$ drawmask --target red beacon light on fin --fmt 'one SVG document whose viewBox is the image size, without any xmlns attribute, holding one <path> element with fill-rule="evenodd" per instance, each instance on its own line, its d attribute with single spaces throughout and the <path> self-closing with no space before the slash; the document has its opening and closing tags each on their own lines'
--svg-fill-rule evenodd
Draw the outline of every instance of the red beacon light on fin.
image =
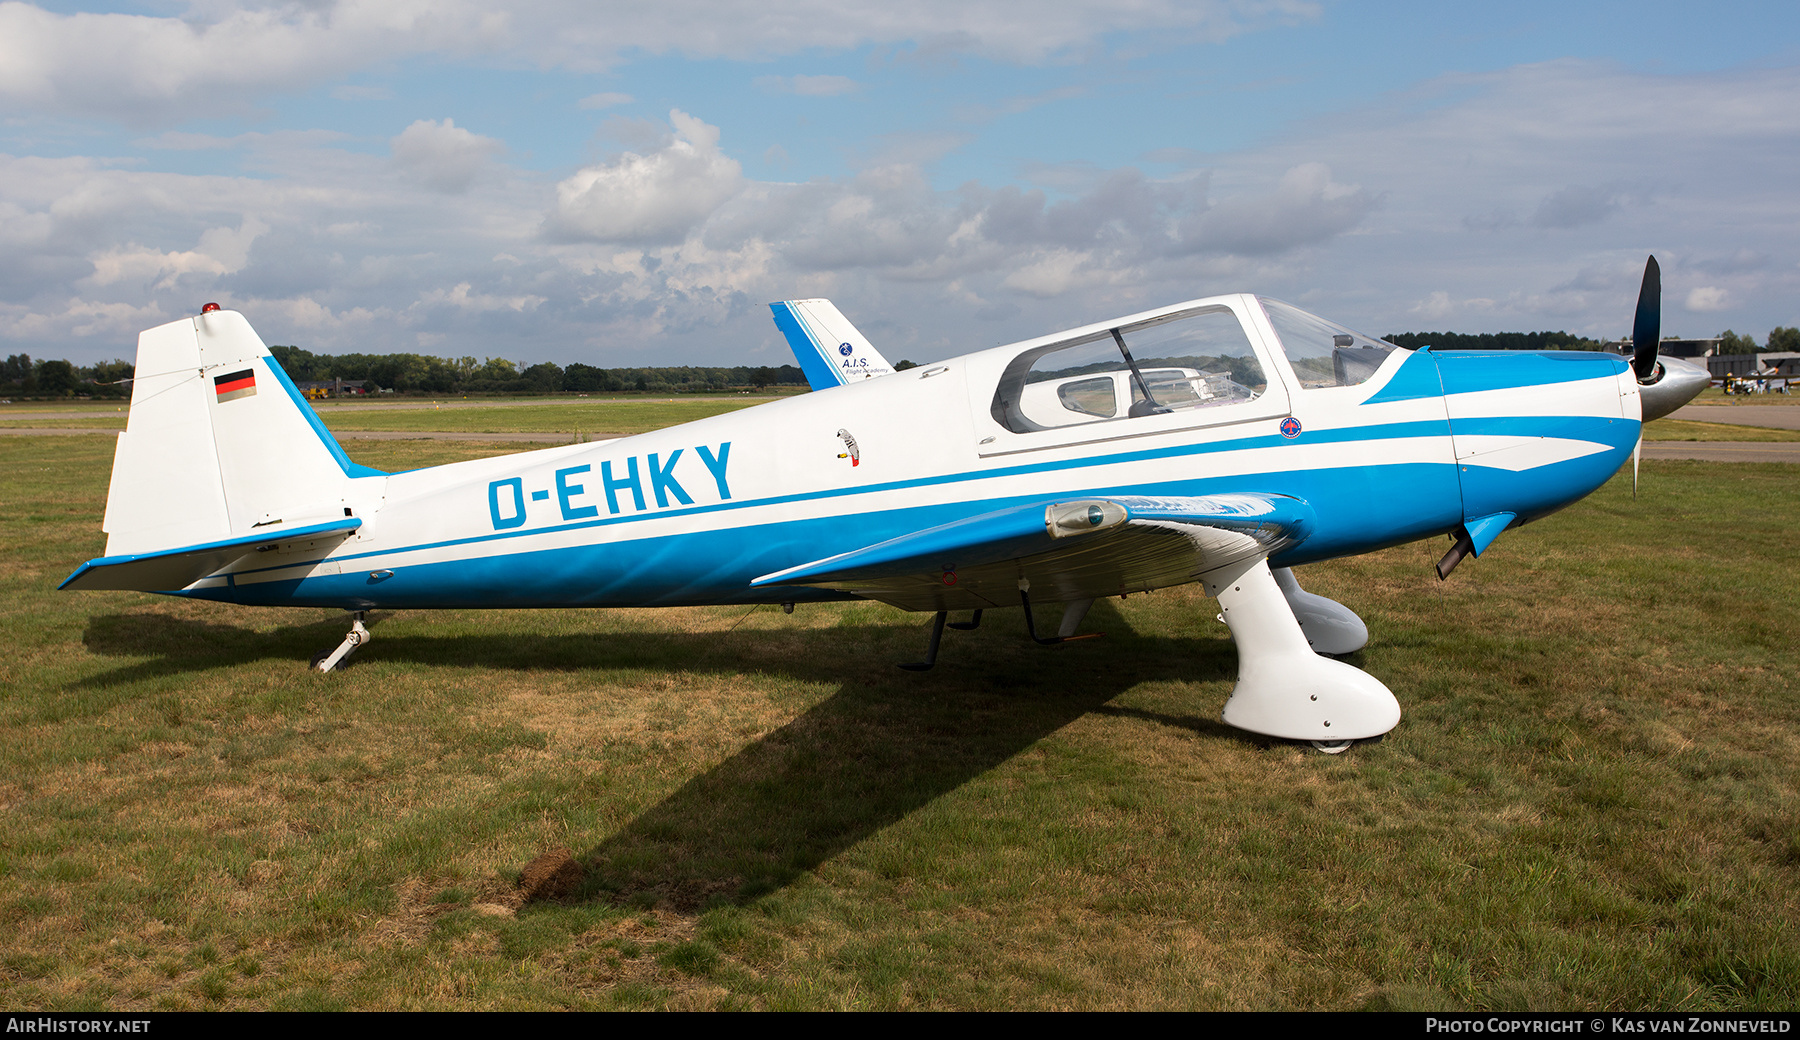
<svg viewBox="0 0 1800 1040">
<path fill-rule="evenodd" d="M 220 305 L 215 302 L 208 302 L 201 309 L 201 313 L 204 314 L 220 310 Z"/>
</svg>

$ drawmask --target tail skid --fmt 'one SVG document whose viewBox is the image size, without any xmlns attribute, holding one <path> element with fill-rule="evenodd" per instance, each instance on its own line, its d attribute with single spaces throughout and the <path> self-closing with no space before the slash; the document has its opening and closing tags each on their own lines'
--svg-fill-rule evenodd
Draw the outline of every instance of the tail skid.
<svg viewBox="0 0 1800 1040">
<path fill-rule="evenodd" d="M 107 555 L 84 565 L 63 584 L 65 588 L 124 588 L 158 591 L 176 590 L 262 547 L 304 538 L 348 538 L 364 514 L 379 507 L 383 473 L 351 462 L 241 314 L 217 309 L 141 333 L 127 430 L 119 436 L 106 511 Z"/>
</svg>

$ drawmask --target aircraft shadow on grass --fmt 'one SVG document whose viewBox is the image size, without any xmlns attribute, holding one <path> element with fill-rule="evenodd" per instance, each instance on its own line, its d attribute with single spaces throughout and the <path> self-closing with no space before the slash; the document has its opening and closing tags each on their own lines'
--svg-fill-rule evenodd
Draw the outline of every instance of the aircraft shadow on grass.
<svg viewBox="0 0 1800 1040">
<path fill-rule="evenodd" d="M 840 686 L 837 692 L 688 782 L 578 857 L 584 879 L 574 899 L 690 911 L 712 904 L 744 903 L 774 891 L 1092 712 L 1128 717 L 1262 746 L 1278 742 L 1228 726 L 1211 716 L 1162 714 L 1108 703 L 1145 681 L 1229 682 L 1237 664 L 1229 639 L 1140 635 L 1108 604 L 1097 604 L 1089 624 L 1106 638 L 1039 650 L 1025 640 L 1013 611 L 990 617 L 982 632 L 955 635 L 936 671 L 917 676 L 892 668 L 893 650 L 921 635 L 917 625 L 878 625 L 790 633 L 808 638 L 828 634 L 834 645 L 871 648 L 866 660 L 828 654 L 779 652 L 767 630 L 488 636 L 379 635 L 357 667 L 389 661 L 527 672 L 653 668 L 730 675 L 751 671 Z M 263 632 L 145 612 L 94 616 L 85 635 L 90 651 L 135 657 L 156 646 L 162 654 L 77 683 L 93 688 L 295 656 L 295 649 L 336 637 L 336 620 Z"/>
</svg>

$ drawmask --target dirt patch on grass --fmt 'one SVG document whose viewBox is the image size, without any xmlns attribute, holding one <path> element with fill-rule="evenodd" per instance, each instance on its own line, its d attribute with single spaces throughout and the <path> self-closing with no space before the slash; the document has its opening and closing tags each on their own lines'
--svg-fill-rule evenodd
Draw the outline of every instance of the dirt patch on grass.
<svg viewBox="0 0 1800 1040">
<path fill-rule="evenodd" d="M 560 900 L 573 894 L 583 881 L 584 873 L 568 848 L 560 847 L 541 854 L 526 865 L 521 872 L 519 887 L 519 898 L 523 902 Z"/>
</svg>

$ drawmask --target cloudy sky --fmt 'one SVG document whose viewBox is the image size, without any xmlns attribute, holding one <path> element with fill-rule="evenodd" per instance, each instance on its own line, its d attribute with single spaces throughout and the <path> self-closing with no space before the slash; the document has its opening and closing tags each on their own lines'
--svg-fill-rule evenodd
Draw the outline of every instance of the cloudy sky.
<svg viewBox="0 0 1800 1040">
<path fill-rule="evenodd" d="M 765 308 L 770 300 L 828 296 L 892 358 L 934 359 L 1196 296 L 1245 290 L 1281 297 L 1368 332 L 1562 329 L 1607 338 L 1626 333 L 1645 254 L 1663 262 L 1666 332 L 1696 336 L 1800 324 L 1800 4 L 1341 3 L 1330 0 L 912 0 L 772 0 L 768 3 L 426 0 L 172 1 L 81 4 L 0 2 L 0 352 L 88 361 L 131 355 L 137 332 L 216 302 L 242 310 L 267 340 L 327 353 L 405 351 L 600 365 L 781 363 L 789 358 Z"/>
</svg>

